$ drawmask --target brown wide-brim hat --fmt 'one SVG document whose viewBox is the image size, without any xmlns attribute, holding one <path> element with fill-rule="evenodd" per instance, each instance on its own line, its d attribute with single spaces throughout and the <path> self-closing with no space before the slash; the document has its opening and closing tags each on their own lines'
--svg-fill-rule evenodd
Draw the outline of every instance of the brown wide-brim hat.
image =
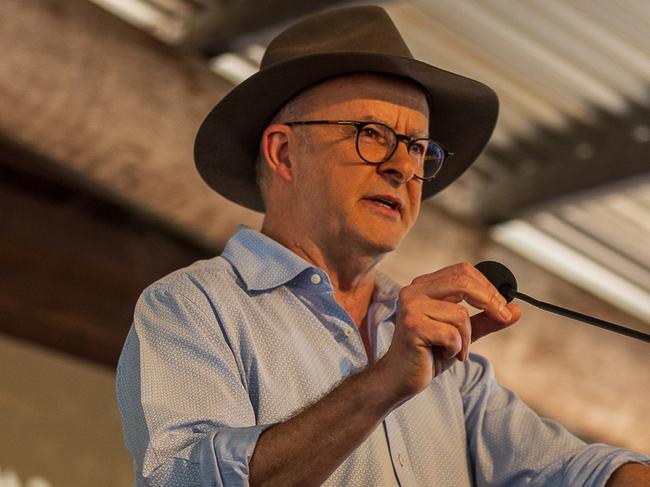
<svg viewBox="0 0 650 487">
<path fill-rule="evenodd" d="M 498 112 L 498 98 L 490 88 L 478 82 L 415 60 L 389 16 L 381 7 L 361 6 L 333 10 L 310 17 L 288 28 L 271 41 L 265 53 L 259 71 L 234 88 L 213 108 L 200 127 L 195 141 L 194 154 L 198 171 L 211 188 L 226 198 L 253 210 L 264 211 L 264 205 L 256 180 L 256 162 L 262 133 L 275 114 L 292 98 L 310 86 L 339 75 L 358 72 L 384 73 L 409 78 L 420 85 L 428 96 L 430 109 L 429 136 L 446 146 L 454 155 L 446 161 L 434 180 L 423 183 L 422 199 L 429 198 L 457 179 L 475 160 L 486 145 L 495 125 Z"/>
</svg>

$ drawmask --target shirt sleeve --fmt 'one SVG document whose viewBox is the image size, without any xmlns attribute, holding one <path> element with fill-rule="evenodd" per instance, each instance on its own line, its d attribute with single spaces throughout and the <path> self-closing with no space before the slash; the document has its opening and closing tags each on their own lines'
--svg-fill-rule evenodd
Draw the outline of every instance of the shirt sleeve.
<svg viewBox="0 0 650 487">
<path fill-rule="evenodd" d="M 117 397 L 122 420 L 125 443 L 133 457 L 137 486 L 248 486 L 249 462 L 260 434 L 271 425 L 257 425 L 255 412 L 250 400 L 243 375 L 215 314 L 210 315 L 193 299 L 174 290 L 154 285 L 143 292 L 136 306 L 133 323 L 126 340 L 118 365 L 116 379 Z"/>
<path fill-rule="evenodd" d="M 632 451 L 601 444 L 587 444 L 570 433 L 556 422 L 540 417 L 519 399 L 516 394 L 496 382 L 492 366 L 487 359 L 479 355 L 470 354 L 471 359 L 453 369 L 459 383 L 463 402 L 469 450 L 475 483 L 477 487 L 517 485 L 567 487 L 578 485 L 588 487 L 604 486 L 607 480 L 616 468 L 627 462 L 650 463 L 650 458 Z"/>
</svg>

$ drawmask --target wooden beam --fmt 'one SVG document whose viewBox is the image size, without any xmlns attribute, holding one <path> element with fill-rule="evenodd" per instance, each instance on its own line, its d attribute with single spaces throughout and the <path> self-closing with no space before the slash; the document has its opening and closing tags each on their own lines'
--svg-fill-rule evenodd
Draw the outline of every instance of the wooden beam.
<svg viewBox="0 0 650 487">
<path fill-rule="evenodd" d="M 192 149 L 194 135 L 204 116 L 232 85 L 211 72 L 203 63 L 165 45 L 86 0 L 32 0 L 3 0 L 0 27 L 0 44 L 4 46 L 0 68 L 0 133 L 60 164 L 79 172 L 123 197 L 128 204 L 154 212 L 221 245 L 239 223 L 258 225 L 262 216 L 230 203 L 216 195 L 201 180 L 194 167 Z"/>
<path fill-rule="evenodd" d="M 115 366 L 125 337 L 131 323 L 135 301 L 144 287 L 166 274 L 199 259 L 218 254 L 219 248 L 209 248 L 187 235 L 125 207 L 105 192 L 79 177 L 56 168 L 52 163 L 17 147 L 0 141 L 0 226 L 3 236 L 0 240 L 0 332 L 33 342 L 108 366 Z"/>
</svg>

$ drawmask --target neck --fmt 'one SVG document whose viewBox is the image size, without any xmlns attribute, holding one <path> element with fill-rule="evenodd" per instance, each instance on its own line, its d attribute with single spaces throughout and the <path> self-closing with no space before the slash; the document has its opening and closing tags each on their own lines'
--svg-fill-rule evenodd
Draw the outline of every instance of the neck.
<svg viewBox="0 0 650 487">
<path fill-rule="evenodd" d="M 327 246 L 321 245 L 308 236 L 300 235 L 296 232 L 278 231 L 265 220 L 261 232 L 283 245 L 313 265 L 322 268 L 329 276 L 337 302 L 347 311 L 359 327 L 365 318 L 371 301 L 376 273 L 375 267 L 381 259 L 382 255 L 368 255 L 357 249 L 339 245 Z"/>
</svg>

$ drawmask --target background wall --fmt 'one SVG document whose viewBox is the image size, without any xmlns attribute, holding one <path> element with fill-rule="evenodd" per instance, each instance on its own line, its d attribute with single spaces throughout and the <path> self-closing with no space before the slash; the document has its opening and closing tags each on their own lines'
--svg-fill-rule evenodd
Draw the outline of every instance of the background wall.
<svg viewBox="0 0 650 487">
<path fill-rule="evenodd" d="M 114 372 L 109 368 L 0 335 L 0 459 L 0 487 L 30 486 L 26 482 L 34 477 L 40 477 L 52 487 L 80 487 L 85 486 L 108 487 L 133 485 L 133 476 L 130 457 L 123 445 L 114 389 Z M 10 471 L 15 472 L 21 483 L 10 484 Z"/>
</svg>

